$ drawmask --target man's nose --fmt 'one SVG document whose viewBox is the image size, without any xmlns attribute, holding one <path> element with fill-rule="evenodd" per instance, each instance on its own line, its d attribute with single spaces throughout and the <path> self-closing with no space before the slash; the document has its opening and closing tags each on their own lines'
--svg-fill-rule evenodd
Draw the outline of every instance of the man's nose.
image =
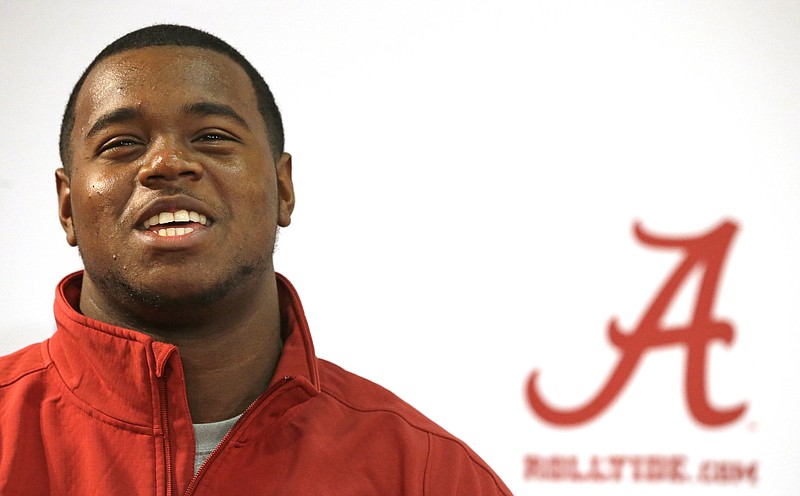
<svg viewBox="0 0 800 496">
<path fill-rule="evenodd" d="M 158 188 L 179 180 L 197 181 L 202 177 L 203 169 L 200 163 L 188 156 L 186 152 L 175 147 L 166 147 L 155 152 L 139 170 L 138 177 L 140 183 L 147 187 Z"/>
</svg>

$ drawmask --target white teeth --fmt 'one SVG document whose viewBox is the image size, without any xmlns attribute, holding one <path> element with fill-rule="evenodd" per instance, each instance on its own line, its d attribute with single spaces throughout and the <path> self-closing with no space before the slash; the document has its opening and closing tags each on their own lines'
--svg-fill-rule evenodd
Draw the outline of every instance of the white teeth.
<svg viewBox="0 0 800 496">
<path fill-rule="evenodd" d="M 164 224 L 171 223 L 175 221 L 175 217 L 173 213 L 169 212 L 163 212 L 159 214 L 158 219 L 158 223 L 160 224 Z"/>
<path fill-rule="evenodd" d="M 183 209 L 173 213 L 171 212 L 162 212 L 158 215 L 154 215 L 143 222 L 144 228 L 148 230 L 151 226 L 163 224 L 169 224 L 175 222 L 195 222 L 203 225 L 207 225 L 207 217 L 204 215 L 194 211 L 190 211 Z"/>
<path fill-rule="evenodd" d="M 166 228 L 164 229 L 159 229 L 157 232 L 158 235 L 164 237 L 169 237 L 180 236 L 184 235 L 189 234 L 195 230 L 192 228 Z"/>
<path fill-rule="evenodd" d="M 148 229 L 151 225 L 155 225 L 158 224 L 158 219 L 159 219 L 158 215 L 155 215 L 145 221 L 144 224 L 145 229 Z"/>
</svg>

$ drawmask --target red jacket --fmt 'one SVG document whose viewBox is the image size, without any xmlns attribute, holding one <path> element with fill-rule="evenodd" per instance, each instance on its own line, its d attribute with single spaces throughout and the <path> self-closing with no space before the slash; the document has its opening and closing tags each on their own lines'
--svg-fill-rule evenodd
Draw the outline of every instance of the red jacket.
<svg viewBox="0 0 800 496">
<path fill-rule="evenodd" d="M 316 357 L 301 304 L 292 285 L 278 276 L 285 346 L 270 387 L 251 405 L 195 477 L 193 471 L 195 445 L 179 354 L 173 345 L 155 341 L 146 335 L 90 319 L 77 312 L 82 276 L 80 272 L 66 277 L 58 286 L 54 305 L 57 330 L 50 339 L 0 359 L 0 494 L 5 495 L 260 495 L 511 495 L 510 491 L 481 459 L 464 444 L 385 389 Z"/>
</svg>

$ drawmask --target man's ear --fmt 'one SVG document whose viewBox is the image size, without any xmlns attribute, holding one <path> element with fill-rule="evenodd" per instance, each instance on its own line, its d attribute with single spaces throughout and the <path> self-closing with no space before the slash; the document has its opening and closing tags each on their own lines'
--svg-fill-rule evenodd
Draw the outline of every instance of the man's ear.
<svg viewBox="0 0 800 496">
<path fill-rule="evenodd" d="M 292 179 L 292 158 L 290 154 L 286 153 L 282 153 L 277 165 L 277 185 L 279 200 L 278 225 L 282 227 L 288 226 L 291 221 L 291 215 L 293 211 L 295 203 L 295 198 Z"/>
<path fill-rule="evenodd" d="M 60 223 L 66 234 L 67 243 L 72 246 L 77 246 L 77 243 L 74 230 L 72 214 L 71 197 L 70 180 L 64 168 L 60 168 L 55 171 L 56 184 L 58 199 L 58 207 Z"/>
</svg>

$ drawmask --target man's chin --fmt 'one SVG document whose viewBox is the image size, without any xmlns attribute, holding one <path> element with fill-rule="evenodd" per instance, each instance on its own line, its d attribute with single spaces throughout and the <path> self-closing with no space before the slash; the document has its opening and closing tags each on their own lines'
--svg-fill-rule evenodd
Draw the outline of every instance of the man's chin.
<svg viewBox="0 0 800 496">
<path fill-rule="evenodd" d="M 104 294 L 111 295 L 118 305 L 128 310 L 135 318 L 156 320 L 197 317 L 208 311 L 214 306 L 229 297 L 234 297 L 246 287 L 250 286 L 249 282 L 258 277 L 263 277 L 269 264 L 257 263 L 237 266 L 234 270 L 226 271 L 218 278 L 206 272 L 198 277 L 187 271 L 174 274 L 163 273 L 146 275 L 141 274 L 134 279 L 130 274 L 113 271 L 107 271 L 98 278 L 87 270 L 93 282 L 100 287 Z"/>
</svg>

